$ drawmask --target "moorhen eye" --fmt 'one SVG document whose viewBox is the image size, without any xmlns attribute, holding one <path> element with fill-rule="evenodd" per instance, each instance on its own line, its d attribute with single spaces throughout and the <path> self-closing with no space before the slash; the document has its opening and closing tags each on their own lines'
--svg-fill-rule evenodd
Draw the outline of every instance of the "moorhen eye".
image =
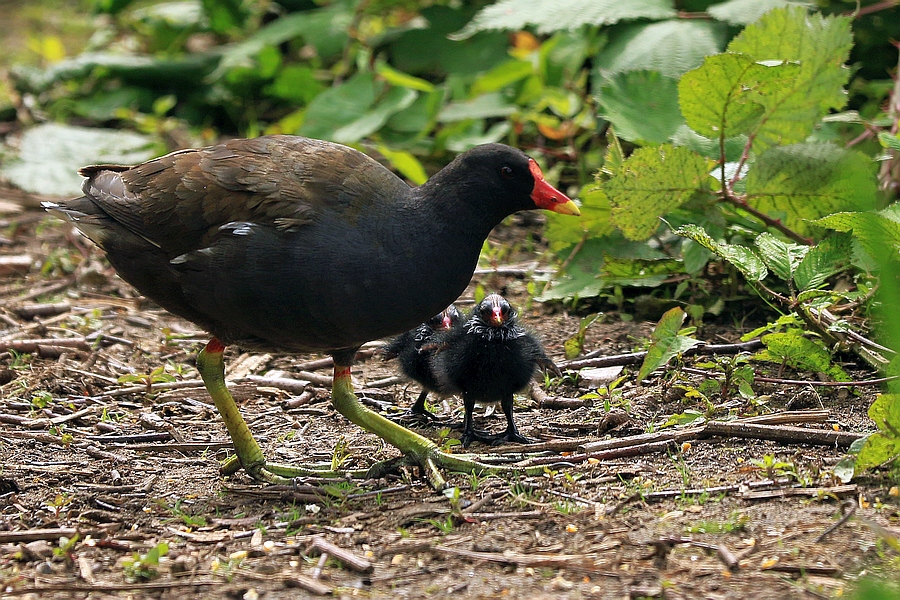
<svg viewBox="0 0 900 600">
<path fill-rule="evenodd" d="M 502 178 L 506 179 L 510 179 L 513 177 L 514 173 L 513 169 L 508 166 L 502 166 L 499 171 Z"/>
<path fill-rule="evenodd" d="M 307 470 L 267 461 L 224 382 L 224 345 L 237 344 L 259 351 L 324 352 L 334 357 L 332 404 L 346 418 L 395 446 L 419 464 L 435 489 L 447 486 L 438 470 L 497 472 L 504 469 L 450 456 L 429 441 L 363 406 L 353 392 L 350 372 L 357 350 L 368 341 L 397 334 L 429 318 L 456 299 L 469 282 L 487 233 L 514 211 L 539 207 L 563 214 L 579 215 L 577 206 L 537 174 L 530 190 L 518 185 L 497 190 L 496 182 L 471 165 L 531 164 L 523 152 L 502 144 L 485 144 L 466 151 L 421 186 L 414 189 L 367 155 L 340 144 L 288 135 L 231 140 L 201 149 L 181 150 L 137 166 L 99 165 L 82 168 L 84 196 L 43 205 L 53 214 L 72 223 L 103 249 L 119 276 L 167 310 L 198 325 L 214 336 L 197 358 L 197 368 L 226 425 L 238 456 L 224 467 L 229 473 L 241 466 L 258 481 L 287 484 Z"/>
</svg>

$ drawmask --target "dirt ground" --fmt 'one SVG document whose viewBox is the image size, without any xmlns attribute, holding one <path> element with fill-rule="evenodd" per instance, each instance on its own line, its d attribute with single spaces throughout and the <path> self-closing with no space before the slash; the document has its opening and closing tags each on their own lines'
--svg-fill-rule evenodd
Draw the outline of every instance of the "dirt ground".
<svg viewBox="0 0 900 600">
<path fill-rule="evenodd" d="M 344 598 L 818 598 L 849 597 L 861 575 L 896 572 L 897 556 L 862 519 L 890 528 L 898 518 L 898 498 L 889 474 L 875 474 L 844 485 L 832 472 L 845 447 L 799 443 L 796 431 L 783 441 L 691 434 L 661 437 L 693 426 L 663 426 L 692 409 L 720 422 L 789 413 L 773 427 L 797 426 L 827 434 L 873 431 L 865 412 L 878 388 L 755 383 L 756 400 L 712 395 L 708 404 L 686 392 L 706 378 L 694 370 L 660 373 L 638 386 L 635 366 L 625 366 L 623 381 L 612 385 L 569 374 L 550 388 L 518 398 L 515 417 L 523 434 L 543 441 L 535 447 L 471 445 L 486 460 L 550 463 L 542 476 L 497 477 L 449 476 L 461 495 L 456 503 L 432 491 L 413 470 L 374 480 L 302 480 L 291 486 L 266 486 L 243 475 L 220 476 L 219 465 L 231 452 L 229 438 L 192 364 L 206 334 L 149 303 L 116 277 L 94 246 L 39 210 L 17 210 L 13 204 L 0 217 L 0 586 L 2 598 L 303 598 L 327 593 Z M 342 461 L 342 468 L 365 468 L 398 452 L 345 420 L 330 407 L 329 370 L 313 361 L 322 357 L 245 354 L 229 348 L 227 363 L 241 409 L 268 456 L 293 463 Z M 522 322 L 542 336 L 550 356 L 563 363 L 563 344 L 591 308 L 570 315 L 559 306 L 529 305 L 524 272 L 534 267 L 499 253 L 500 269 L 476 273 L 475 283 L 507 295 L 520 308 Z M 396 381 L 396 365 L 375 357 L 359 362 L 353 373 L 369 404 L 389 412 L 412 404 L 420 389 Z M 608 356 L 632 352 L 644 345 L 653 326 L 611 311 L 588 329 L 584 350 Z M 745 330 L 728 323 L 702 327 L 697 336 L 712 343 L 734 343 Z M 493 234 L 496 248 L 534 232 L 518 220 Z M 652 433 L 620 453 L 582 445 Z M 415 428 L 440 443 L 460 434 L 438 424 Z M 440 416 L 459 421 L 462 403 L 452 397 L 435 407 Z M 875 376 L 850 361 L 843 365 L 856 381 Z M 299 371 L 314 371 L 314 383 L 289 386 L 282 379 L 300 379 Z M 817 382 L 816 374 L 785 372 L 779 377 Z M 483 418 L 484 427 L 502 429 L 501 413 Z M 758 375 L 779 376 L 776 369 L 754 362 Z M 686 358 L 689 368 L 710 357 Z M 472 287 L 460 303 L 471 307 Z"/>
</svg>

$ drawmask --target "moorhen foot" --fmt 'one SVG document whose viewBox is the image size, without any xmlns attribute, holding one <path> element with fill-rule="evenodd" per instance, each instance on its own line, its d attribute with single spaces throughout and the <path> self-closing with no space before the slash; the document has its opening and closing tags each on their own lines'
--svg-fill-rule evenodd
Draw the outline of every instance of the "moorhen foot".
<svg viewBox="0 0 900 600">
<path fill-rule="evenodd" d="M 538 367 L 558 374 L 559 370 L 547 355 L 536 337 L 518 324 L 516 313 L 505 299 L 497 294 L 490 294 L 476 306 L 466 320 L 446 333 L 435 335 L 435 343 L 440 344 L 440 351 L 433 355 L 432 366 L 435 376 L 443 390 L 463 395 L 464 419 L 461 440 L 463 447 L 467 447 L 474 441 L 492 444 L 511 442 L 527 444 L 537 442 L 520 434 L 513 418 L 513 394 L 527 385 Z M 473 413 L 476 402 L 486 403 L 499 402 L 507 422 L 505 433 L 494 435 L 475 429 Z"/>
<path fill-rule="evenodd" d="M 363 343 L 406 331 L 449 305 L 467 286 L 487 234 L 509 214 L 540 207 L 564 214 L 579 215 L 578 206 L 544 180 L 538 165 L 519 150 L 499 144 L 481 145 L 460 155 L 421 186 L 411 187 L 367 155 L 342 145 L 295 136 L 279 135 L 230 140 L 207 148 L 180 150 L 136 166 L 101 165 L 82 168 L 84 197 L 43 205 L 53 214 L 72 223 L 103 250 L 120 276 L 163 308 L 208 330 L 214 337 L 197 357 L 197 366 L 234 443 L 238 462 L 254 479 L 282 483 L 311 470 L 267 462 L 225 385 L 223 351 L 227 343 L 264 351 L 330 353 L 334 359 L 332 402 L 339 413 L 399 449 L 408 463 L 419 465 L 430 483 L 439 490 L 447 486 L 439 470 L 486 473 L 503 470 L 441 451 L 433 442 L 362 406 L 354 394 L 349 372 L 357 350 Z"/>
<path fill-rule="evenodd" d="M 438 383 L 431 369 L 431 357 L 436 348 L 432 341 L 436 332 L 448 331 L 460 322 L 462 317 L 456 306 L 452 304 L 443 311 L 417 327 L 393 338 L 381 353 L 385 361 L 397 357 L 402 374 L 422 385 L 423 389 L 412 407 L 402 412 L 389 416 L 394 420 L 410 419 L 440 422 L 438 417 L 426 409 L 425 402 L 430 391 L 440 392 Z"/>
</svg>

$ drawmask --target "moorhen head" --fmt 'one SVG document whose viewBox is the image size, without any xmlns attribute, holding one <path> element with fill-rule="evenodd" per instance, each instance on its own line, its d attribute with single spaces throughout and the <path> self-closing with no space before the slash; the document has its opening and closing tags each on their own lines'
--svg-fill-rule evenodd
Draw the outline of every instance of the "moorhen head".
<svg viewBox="0 0 900 600">
<path fill-rule="evenodd" d="M 82 168 L 84 197 L 44 205 L 52 214 L 69 221 L 102 248 L 121 277 L 164 308 L 203 327 L 215 336 L 198 356 L 198 368 L 234 442 L 239 463 L 256 479 L 281 482 L 308 471 L 267 462 L 224 385 L 224 344 L 271 351 L 318 351 L 332 354 L 335 364 L 332 403 L 344 416 L 399 448 L 411 461 L 423 467 L 432 485 L 444 486 L 438 467 L 484 471 L 483 465 L 442 454 L 433 443 L 363 407 L 353 393 L 349 374 L 356 350 L 365 342 L 406 331 L 450 304 L 465 288 L 474 270 L 483 241 L 494 226 L 513 212 L 538 208 L 578 215 L 576 205 L 544 180 L 536 163 L 520 151 L 501 144 L 485 144 L 462 154 L 420 186 L 412 188 L 366 154 L 338 144 L 294 136 L 278 135 L 232 140 L 204 148 L 178 151 L 136 166 L 101 165 Z"/>
<path fill-rule="evenodd" d="M 394 337 L 382 351 L 382 355 L 385 360 L 397 358 L 402 373 L 422 386 L 422 391 L 414 404 L 408 411 L 409 415 L 415 417 L 424 417 L 431 420 L 437 420 L 436 416 L 425 408 L 425 401 L 430 391 L 440 392 L 439 385 L 431 369 L 431 357 L 436 348 L 433 342 L 436 333 L 448 331 L 462 320 L 462 316 L 456 306 L 451 304 L 448 308 L 417 327 Z"/>
<path fill-rule="evenodd" d="M 538 367 L 556 372 L 556 368 L 535 336 L 518 324 L 516 310 L 499 294 L 489 294 L 473 309 L 466 320 L 448 332 L 438 336 L 440 348 L 433 356 L 432 368 L 442 390 L 462 395 L 465 412 L 461 442 L 467 448 L 473 440 L 494 444 L 505 441 L 523 443 L 535 442 L 520 434 L 513 419 L 513 394 L 527 385 Z M 507 429 L 503 434 L 491 435 L 474 427 L 473 410 L 475 403 L 499 403 L 507 420 Z"/>
</svg>

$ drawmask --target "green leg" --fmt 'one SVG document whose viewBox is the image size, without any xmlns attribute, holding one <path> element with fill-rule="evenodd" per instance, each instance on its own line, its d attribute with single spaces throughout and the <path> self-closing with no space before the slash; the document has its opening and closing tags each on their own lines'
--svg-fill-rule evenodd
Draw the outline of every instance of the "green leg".
<svg viewBox="0 0 900 600">
<path fill-rule="evenodd" d="M 334 357 L 335 361 L 332 394 L 332 402 L 336 410 L 357 425 L 378 436 L 401 451 L 406 462 L 420 466 L 429 482 L 437 490 L 443 490 L 447 485 L 439 469 L 455 472 L 485 474 L 523 474 L 524 470 L 483 464 L 463 455 L 454 455 L 441 451 L 433 441 L 405 428 L 362 405 L 353 393 L 349 362 L 345 357 L 339 355 Z"/>
<path fill-rule="evenodd" d="M 228 461 L 222 468 L 224 474 L 233 474 L 242 466 L 253 479 L 269 483 L 290 484 L 293 478 L 307 476 L 328 476 L 339 477 L 345 475 L 328 470 L 311 469 L 268 462 L 246 423 L 225 384 L 223 355 L 225 346 L 215 338 L 197 356 L 197 368 L 215 405 L 223 420 L 234 445 L 237 460 Z"/>
</svg>

